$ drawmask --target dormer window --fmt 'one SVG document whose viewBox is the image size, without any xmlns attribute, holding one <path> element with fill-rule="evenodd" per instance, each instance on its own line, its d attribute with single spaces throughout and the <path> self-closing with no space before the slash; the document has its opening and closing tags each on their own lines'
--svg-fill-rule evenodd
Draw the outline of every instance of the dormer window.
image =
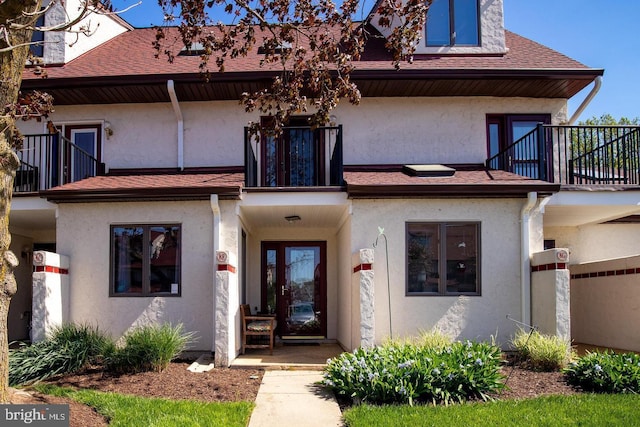
<svg viewBox="0 0 640 427">
<path fill-rule="evenodd" d="M 433 0 L 433 1 L 427 13 L 426 32 L 426 45 L 431 47 L 444 46 L 480 46 L 479 0 Z"/>
</svg>

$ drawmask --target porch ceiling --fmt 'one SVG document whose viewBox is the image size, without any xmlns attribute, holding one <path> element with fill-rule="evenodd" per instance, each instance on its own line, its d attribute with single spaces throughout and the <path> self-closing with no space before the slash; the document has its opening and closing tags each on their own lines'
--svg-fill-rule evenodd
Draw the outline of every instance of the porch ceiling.
<svg viewBox="0 0 640 427">
<path fill-rule="evenodd" d="M 50 230 L 55 230 L 56 226 L 56 205 L 49 203 L 38 197 L 13 197 L 9 220 L 10 227 L 13 233 L 17 233 L 29 235 L 35 232 Z"/>
<path fill-rule="evenodd" d="M 252 229 L 275 228 L 289 229 L 336 228 L 340 226 L 347 217 L 350 209 L 350 203 L 342 193 L 307 195 L 300 193 L 287 195 L 279 194 L 245 194 L 240 208 L 240 215 L 246 226 Z M 290 216 L 297 216 L 301 220 L 286 220 Z"/>
<path fill-rule="evenodd" d="M 544 209 L 544 227 L 571 227 L 602 223 L 631 215 L 640 214 L 640 190 L 632 191 L 616 191 L 610 188 L 602 188 L 597 191 L 593 188 L 589 191 L 562 191 L 550 197 Z"/>
</svg>

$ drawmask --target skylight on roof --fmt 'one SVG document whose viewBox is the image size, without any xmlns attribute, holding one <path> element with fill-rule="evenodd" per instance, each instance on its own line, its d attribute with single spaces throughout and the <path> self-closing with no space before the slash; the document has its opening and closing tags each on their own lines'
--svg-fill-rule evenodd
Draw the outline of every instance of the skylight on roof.
<svg viewBox="0 0 640 427">
<path fill-rule="evenodd" d="M 452 176 L 456 173 L 455 169 L 443 165 L 437 164 L 415 164 L 411 165 L 403 165 L 403 173 L 410 176 L 425 177 L 447 177 Z"/>
</svg>

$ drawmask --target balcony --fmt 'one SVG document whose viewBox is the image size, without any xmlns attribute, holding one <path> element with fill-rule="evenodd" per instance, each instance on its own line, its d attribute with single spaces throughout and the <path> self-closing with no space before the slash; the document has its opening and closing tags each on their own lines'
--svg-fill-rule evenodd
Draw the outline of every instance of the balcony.
<svg viewBox="0 0 640 427">
<path fill-rule="evenodd" d="M 488 169 L 508 171 L 532 178 L 565 185 L 638 185 L 640 181 L 640 126 L 565 126 L 538 124 L 534 129 L 485 162 Z"/>
<path fill-rule="evenodd" d="M 342 125 L 338 126 L 313 128 L 306 126 L 284 127 L 281 135 L 276 135 L 273 131 L 263 130 L 257 135 L 251 135 L 248 128 L 245 128 L 245 187 L 273 187 L 277 188 L 343 186 Z"/>
<path fill-rule="evenodd" d="M 104 164 L 98 163 L 97 159 L 58 133 L 56 134 L 28 135 L 24 138 L 22 147 L 16 150 L 20 163 L 14 182 L 14 194 L 33 193 L 68 183 L 99 175 L 104 173 Z"/>
</svg>

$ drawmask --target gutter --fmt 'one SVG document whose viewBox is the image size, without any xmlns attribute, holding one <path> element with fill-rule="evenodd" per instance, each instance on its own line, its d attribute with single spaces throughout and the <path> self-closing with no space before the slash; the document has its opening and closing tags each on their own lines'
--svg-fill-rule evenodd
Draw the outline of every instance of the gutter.
<svg viewBox="0 0 640 427">
<path fill-rule="evenodd" d="M 573 125 L 577 119 L 599 91 L 601 87 L 602 83 L 602 76 L 597 76 L 594 81 L 594 86 L 586 97 L 568 121 L 568 125 Z"/>
<path fill-rule="evenodd" d="M 531 283 L 530 260 L 530 228 L 531 212 L 535 206 L 537 201 L 537 192 L 529 192 L 527 201 L 521 211 L 521 260 L 520 264 L 521 268 L 521 322 L 527 325 L 531 325 Z"/>
<path fill-rule="evenodd" d="M 175 90 L 174 84 L 174 80 L 167 80 L 167 88 L 173 109 L 177 120 L 178 128 L 177 138 L 178 160 L 178 167 L 181 171 L 184 170 L 184 121 Z"/>
</svg>

